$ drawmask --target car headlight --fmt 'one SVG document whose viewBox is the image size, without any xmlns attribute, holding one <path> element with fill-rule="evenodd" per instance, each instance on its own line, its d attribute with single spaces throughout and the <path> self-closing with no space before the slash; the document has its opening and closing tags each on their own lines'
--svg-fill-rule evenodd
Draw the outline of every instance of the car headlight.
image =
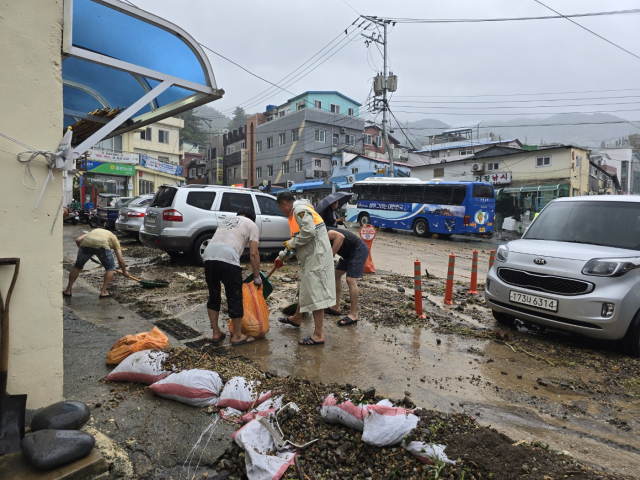
<svg viewBox="0 0 640 480">
<path fill-rule="evenodd" d="M 509 251 L 508 247 L 505 245 L 500 245 L 497 250 L 495 260 L 503 263 L 506 262 L 508 257 Z"/>
<path fill-rule="evenodd" d="M 582 268 L 582 274 L 591 276 L 614 277 L 619 277 L 624 275 L 631 270 L 640 267 L 640 257 L 635 257 L 631 258 L 614 258 L 592 259 Z"/>
</svg>

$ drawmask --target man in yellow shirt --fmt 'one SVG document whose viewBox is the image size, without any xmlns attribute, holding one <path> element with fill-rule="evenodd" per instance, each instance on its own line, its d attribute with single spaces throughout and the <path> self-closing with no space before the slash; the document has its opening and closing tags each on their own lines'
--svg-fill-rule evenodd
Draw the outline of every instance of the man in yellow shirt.
<svg viewBox="0 0 640 480">
<path fill-rule="evenodd" d="M 63 296 L 68 297 L 72 297 L 72 287 L 79 276 L 80 272 L 92 256 L 96 255 L 106 270 L 104 277 L 100 298 L 107 298 L 111 296 L 107 289 L 115 273 L 115 263 L 111 250 L 115 251 L 118 262 L 124 276 L 129 277 L 126 264 L 123 258 L 120 244 L 116 236 L 112 232 L 99 228 L 79 237 L 75 241 L 79 248 L 75 265 L 70 272 L 68 286 L 63 292 Z"/>
</svg>

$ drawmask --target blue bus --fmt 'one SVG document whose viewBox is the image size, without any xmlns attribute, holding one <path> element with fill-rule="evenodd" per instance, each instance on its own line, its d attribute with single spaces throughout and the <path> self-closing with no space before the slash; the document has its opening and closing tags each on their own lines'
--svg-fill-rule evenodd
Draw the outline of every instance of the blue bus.
<svg viewBox="0 0 640 480">
<path fill-rule="evenodd" d="M 495 209 L 494 187 L 489 183 L 469 182 L 422 181 L 414 178 L 371 178 L 354 183 L 352 189 L 353 195 L 347 208 L 345 217 L 347 221 L 364 225 L 369 223 L 377 227 L 405 230 L 412 230 L 417 236 L 427 237 L 434 233 L 446 238 L 454 234 L 492 234 Z"/>
</svg>

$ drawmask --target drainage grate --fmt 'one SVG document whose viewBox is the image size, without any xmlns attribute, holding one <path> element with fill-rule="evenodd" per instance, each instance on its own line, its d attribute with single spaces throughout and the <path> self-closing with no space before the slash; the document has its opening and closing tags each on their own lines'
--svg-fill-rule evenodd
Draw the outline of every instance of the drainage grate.
<svg viewBox="0 0 640 480">
<path fill-rule="evenodd" d="M 221 356 L 228 356 L 230 350 L 226 344 L 226 342 L 222 342 L 221 344 L 214 344 L 210 338 L 201 339 L 189 342 L 185 342 L 186 346 L 194 349 L 209 353 L 210 355 Z"/>
<path fill-rule="evenodd" d="M 181 340 L 193 338 L 200 336 L 202 333 L 192 328 L 178 320 L 169 318 L 171 319 L 164 319 L 153 322 L 156 326 L 176 339 Z"/>
</svg>

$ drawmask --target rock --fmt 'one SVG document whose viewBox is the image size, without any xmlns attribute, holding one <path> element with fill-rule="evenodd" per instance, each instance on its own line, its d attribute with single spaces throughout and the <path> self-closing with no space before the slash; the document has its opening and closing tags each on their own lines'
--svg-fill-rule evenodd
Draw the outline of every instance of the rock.
<svg viewBox="0 0 640 480">
<path fill-rule="evenodd" d="M 504 371 L 501 371 L 501 374 L 504 375 L 508 375 L 508 373 Z"/>
<path fill-rule="evenodd" d="M 366 400 L 372 399 L 375 395 L 376 391 L 374 387 L 370 387 L 364 391 L 363 399 Z"/>
<path fill-rule="evenodd" d="M 403 293 L 405 293 L 405 288 L 401 287 L 398 287 L 398 292 Z"/>
<path fill-rule="evenodd" d="M 411 399 L 407 396 L 405 396 L 402 403 L 408 408 L 412 408 L 415 406 Z"/>
<path fill-rule="evenodd" d="M 437 338 L 436 341 L 436 342 L 439 346 L 441 343 L 441 339 Z"/>
<path fill-rule="evenodd" d="M 133 453 L 132 460 L 133 468 L 137 478 L 145 478 L 149 476 L 154 472 L 154 468 L 152 463 L 148 457 L 140 452 Z"/>
<path fill-rule="evenodd" d="M 91 452 L 95 445 L 95 440 L 93 436 L 87 433 L 74 430 L 59 430 L 48 429 L 38 431 L 27 436 L 22 441 L 21 446 L 23 454 L 29 464 L 40 470 L 49 470 L 62 465 L 68 464 L 85 456 Z"/>
<path fill-rule="evenodd" d="M 90 417 L 90 410 L 86 404 L 76 401 L 66 401 L 56 403 L 44 408 L 33 417 L 31 424 L 31 428 L 32 432 L 46 429 L 67 430 L 77 430 L 86 424 Z"/>
<path fill-rule="evenodd" d="M 548 382 L 546 380 L 539 378 L 538 377 L 537 382 L 538 384 L 542 386 L 548 386 Z"/>
<path fill-rule="evenodd" d="M 517 376 L 518 379 L 522 379 L 523 377 L 524 376 L 520 374 L 518 375 Z"/>
</svg>

